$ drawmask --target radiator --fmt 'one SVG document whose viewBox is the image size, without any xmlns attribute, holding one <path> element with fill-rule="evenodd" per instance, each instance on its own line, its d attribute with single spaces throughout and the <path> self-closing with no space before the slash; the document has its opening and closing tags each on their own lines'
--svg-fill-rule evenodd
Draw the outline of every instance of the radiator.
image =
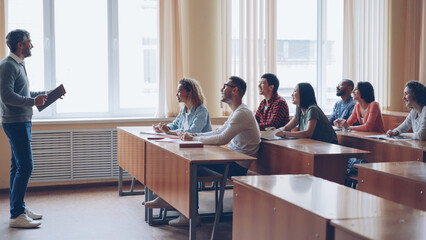
<svg viewBox="0 0 426 240">
<path fill-rule="evenodd" d="M 33 131 L 32 138 L 32 146 L 34 163 L 34 167 L 30 182 L 45 182 L 68 181 L 83 180 L 106 179 L 116 179 L 118 176 L 117 153 L 117 133 L 116 129 L 102 129 L 76 130 L 37 131 Z M 125 173 L 126 178 L 131 176 L 127 173 Z"/>
</svg>

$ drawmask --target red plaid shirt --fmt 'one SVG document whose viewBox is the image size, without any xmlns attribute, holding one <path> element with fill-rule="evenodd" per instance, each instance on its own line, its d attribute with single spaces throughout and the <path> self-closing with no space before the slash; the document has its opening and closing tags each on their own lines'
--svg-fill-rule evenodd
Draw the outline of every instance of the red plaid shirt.
<svg viewBox="0 0 426 240">
<path fill-rule="evenodd" d="M 284 98 L 278 95 L 278 93 L 274 93 L 268 103 L 267 109 L 265 109 L 266 99 L 262 100 L 258 109 L 255 115 L 256 121 L 258 122 L 260 130 L 263 130 L 268 127 L 273 127 L 278 128 L 286 125 L 289 121 L 289 111 L 288 106 Z"/>
</svg>

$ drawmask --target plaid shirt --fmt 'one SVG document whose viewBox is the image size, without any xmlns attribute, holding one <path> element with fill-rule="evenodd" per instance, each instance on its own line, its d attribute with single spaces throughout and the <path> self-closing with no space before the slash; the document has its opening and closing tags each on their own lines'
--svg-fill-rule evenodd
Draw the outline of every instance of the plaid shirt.
<svg viewBox="0 0 426 240">
<path fill-rule="evenodd" d="M 289 111 L 288 106 L 284 98 L 278 95 L 278 93 L 274 93 L 268 103 L 269 103 L 268 107 L 265 110 L 266 103 L 266 99 L 262 100 L 258 109 L 256 112 L 255 117 L 259 125 L 260 130 L 264 130 L 268 127 L 273 127 L 278 128 L 286 125 L 289 121 Z"/>
</svg>

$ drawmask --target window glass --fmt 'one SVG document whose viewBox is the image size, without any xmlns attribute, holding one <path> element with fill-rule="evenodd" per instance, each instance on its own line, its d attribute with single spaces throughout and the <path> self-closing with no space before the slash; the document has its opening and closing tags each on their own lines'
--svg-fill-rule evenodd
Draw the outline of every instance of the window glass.
<svg viewBox="0 0 426 240">
<path fill-rule="evenodd" d="M 144 115 L 148 113 L 154 114 L 157 105 L 158 93 L 158 4 L 156 0 L 127 0 L 123 1 L 119 1 L 118 24 L 119 22 L 119 58 L 120 96 L 120 108 L 145 108 Z"/>
<path fill-rule="evenodd" d="M 341 98 L 336 96 L 336 87 L 342 78 L 342 72 L 343 68 L 342 64 L 343 60 L 343 12 L 344 10 L 343 1 L 339 0 L 327 0 L 327 18 L 325 40 L 324 50 L 326 67 L 324 74 L 325 90 L 323 96 L 322 105 L 323 111 L 331 113 L 335 102 Z"/>
<path fill-rule="evenodd" d="M 295 105 L 292 104 L 291 95 L 295 86 L 300 82 L 309 82 L 315 89 L 317 84 L 317 0 L 301 0 L 297 1 L 289 0 L 281 0 L 277 2 L 277 57 L 276 62 L 277 76 L 280 82 L 279 94 L 285 98 L 288 104 L 291 113 L 295 113 Z"/>
<path fill-rule="evenodd" d="M 78 0 L 45 1 L 40 0 L 8 0 L 7 5 L 7 31 L 20 28 L 30 31 L 34 47 L 32 57 L 25 59 L 32 90 L 48 90 L 48 88 L 64 84 L 67 94 L 63 101 L 53 105 L 41 113 L 36 114 L 34 118 L 43 118 L 140 116 L 154 116 L 158 103 L 158 79 L 159 75 L 158 56 L 158 0 L 119 0 L 115 1 L 95 0 L 88 1 Z"/>
<path fill-rule="evenodd" d="M 75 0 L 71 1 L 55 1 L 55 49 L 56 71 L 56 85 L 63 83 L 67 91 L 66 100 L 58 106 L 57 113 L 76 113 L 83 112 L 87 113 L 108 112 L 109 108 L 108 81 L 108 40 L 107 1 L 101 0 Z"/>
<path fill-rule="evenodd" d="M 34 47 L 31 51 L 32 52 L 32 56 L 25 59 L 26 65 L 26 69 L 30 83 L 30 89 L 33 91 L 40 91 L 45 90 L 44 63 L 44 47 L 43 34 L 44 36 L 43 27 L 43 0 L 37 0 L 27 1 L 25 0 L 15 0 L 7 2 L 7 28 L 6 32 L 9 32 L 15 29 L 23 29 L 28 31 Z"/>
</svg>

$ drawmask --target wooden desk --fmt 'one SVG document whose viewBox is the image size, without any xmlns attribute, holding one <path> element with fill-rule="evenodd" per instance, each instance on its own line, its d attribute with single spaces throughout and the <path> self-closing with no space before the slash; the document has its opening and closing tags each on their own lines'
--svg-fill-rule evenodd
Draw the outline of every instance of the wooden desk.
<svg viewBox="0 0 426 240">
<path fill-rule="evenodd" d="M 262 141 L 258 159 L 251 167 L 252 170 L 261 174 L 308 174 L 326 179 L 342 184 L 344 183 L 348 159 L 352 157 L 362 158 L 370 152 L 361 150 L 309 139 L 294 139 L 292 140 L 286 140 Z"/>
<path fill-rule="evenodd" d="M 424 212 L 388 200 L 319 178 L 308 175 L 278 175 L 266 176 L 255 176 L 233 177 L 234 182 L 233 223 L 233 239 L 324 239 L 332 239 L 335 231 L 330 224 L 330 220 L 341 219 L 348 219 L 400 215 L 422 216 Z"/>
<path fill-rule="evenodd" d="M 372 135 L 380 135 L 384 133 L 364 132 L 354 131 L 350 132 L 340 131 L 336 131 L 339 144 L 344 146 L 353 147 L 369 151 L 372 153 L 364 158 L 368 162 L 389 162 L 412 161 L 426 161 L 426 141 L 411 140 L 397 141 L 381 140 L 379 139 L 365 138 L 365 136 Z"/>
<path fill-rule="evenodd" d="M 152 127 L 118 127 L 117 130 L 118 137 L 117 144 L 117 160 L 120 170 L 120 171 L 125 170 L 143 184 L 145 184 L 145 144 L 146 140 L 149 135 L 141 135 L 140 132 L 144 130 L 147 131 L 152 131 Z"/>
<path fill-rule="evenodd" d="M 405 216 L 392 216 L 372 218 L 368 218 L 344 220 L 332 220 L 331 224 L 335 229 L 335 240 L 344 240 L 367 239 L 399 240 L 403 239 L 418 240 L 424 240 L 426 237 L 426 216 L 424 213 L 423 216 L 415 216 L 411 215 Z"/>
<path fill-rule="evenodd" d="M 234 161 L 248 160 L 253 161 L 257 159 L 219 146 L 204 145 L 204 147 L 192 148 L 179 148 L 178 143 L 153 141 L 146 138 L 150 135 L 141 135 L 139 131 L 146 131 L 149 129 L 142 127 L 119 127 L 119 153 L 120 157 L 119 166 L 123 168 L 131 174 L 136 174 L 144 182 L 147 196 L 151 196 L 151 190 L 161 197 L 175 208 L 182 214 L 190 219 L 190 239 L 196 239 L 196 228 L 195 219 L 197 212 L 197 169 L 200 164 L 228 164 Z M 149 198 L 145 200 L 153 200 Z"/>
<path fill-rule="evenodd" d="M 358 170 L 358 189 L 402 204 L 426 211 L 426 163 L 420 162 L 389 162 L 387 163 L 379 163 L 357 164 Z"/>
</svg>

